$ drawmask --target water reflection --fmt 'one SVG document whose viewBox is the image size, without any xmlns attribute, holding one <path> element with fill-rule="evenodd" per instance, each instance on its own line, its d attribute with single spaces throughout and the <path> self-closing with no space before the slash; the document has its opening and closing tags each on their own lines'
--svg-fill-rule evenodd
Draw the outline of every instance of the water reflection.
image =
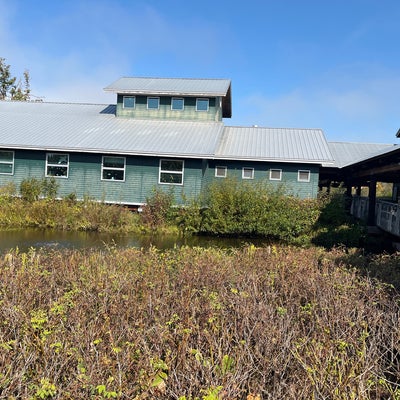
<svg viewBox="0 0 400 400">
<path fill-rule="evenodd" d="M 260 246 L 267 243 L 261 240 L 249 240 L 233 238 L 225 238 L 194 236 L 183 238 L 178 236 L 166 235 L 151 236 L 142 234 L 114 235 L 105 233 L 91 232 L 74 232 L 33 229 L 26 229 L 24 230 L 18 230 L 0 231 L 0 251 L 4 252 L 17 247 L 21 251 L 26 252 L 30 247 L 39 248 L 68 248 L 72 249 L 95 248 L 105 248 L 111 246 L 124 247 L 147 248 L 151 246 L 161 249 L 165 249 L 183 246 L 184 245 L 206 247 L 240 247 L 250 242 Z"/>
</svg>

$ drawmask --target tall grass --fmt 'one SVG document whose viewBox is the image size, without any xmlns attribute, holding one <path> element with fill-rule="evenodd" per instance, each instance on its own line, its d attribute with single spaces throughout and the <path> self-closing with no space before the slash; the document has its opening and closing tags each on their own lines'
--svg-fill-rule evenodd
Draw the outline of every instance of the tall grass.
<svg viewBox="0 0 400 400">
<path fill-rule="evenodd" d="M 67 230 L 110 232 L 114 231 L 123 232 L 140 230 L 141 226 L 138 215 L 119 205 L 109 205 L 93 201 L 89 199 L 79 202 L 68 200 L 41 199 L 29 202 L 21 198 L 12 198 L 0 197 L 0 227 L 9 228 L 24 228 L 28 227 L 47 228 Z"/>
<path fill-rule="evenodd" d="M 298 249 L 283 247 L 256 248 L 252 246 L 239 250 L 194 249 L 185 248 L 166 251 L 126 249 L 122 250 L 49 252 L 32 250 L 27 253 L 10 252 L 0 259 L 0 390 L 2 398 L 35 399 L 209 399 L 394 399 L 400 396 L 400 332 L 398 299 L 384 285 L 362 276 L 348 264 L 347 254 L 339 251 L 326 252 L 316 249 Z"/>
</svg>

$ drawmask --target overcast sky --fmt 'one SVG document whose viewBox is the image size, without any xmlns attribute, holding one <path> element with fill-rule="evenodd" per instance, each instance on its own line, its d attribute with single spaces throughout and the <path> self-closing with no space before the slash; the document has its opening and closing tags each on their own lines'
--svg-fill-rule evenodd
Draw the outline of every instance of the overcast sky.
<svg viewBox="0 0 400 400">
<path fill-rule="evenodd" d="M 280 127 L 321 128 L 329 141 L 399 143 L 395 135 L 400 126 L 400 109 L 398 97 L 400 90 L 400 28 L 400 0 L 250 0 L 246 1 L 214 0 L 0 0 L 0 56 L 6 59 L 14 75 L 22 76 L 24 69 L 30 70 L 32 93 L 48 101 L 115 103 L 116 96 L 103 91 L 104 87 L 122 76 L 225 78 L 232 80 L 233 117 L 224 121 L 227 125 Z"/>
</svg>

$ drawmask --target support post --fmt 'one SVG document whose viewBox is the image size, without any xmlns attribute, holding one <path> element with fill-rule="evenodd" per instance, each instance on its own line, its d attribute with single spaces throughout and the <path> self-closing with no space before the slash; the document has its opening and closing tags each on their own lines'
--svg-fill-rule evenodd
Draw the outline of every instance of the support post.
<svg viewBox="0 0 400 400">
<path fill-rule="evenodd" d="M 376 198 L 376 186 L 377 182 L 376 179 L 372 179 L 369 183 L 369 192 L 368 196 L 369 200 L 368 213 L 368 218 L 367 223 L 370 227 L 375 225 L 375 218 Z"/>
<path fill-rule="evenodd" d="M 352 188 L 351 184 L 347 184 L 346 188 L 345 197 L 345 208 L 346 212 L 350 212 L 351 208 L 352 200 Z"/>
</svg>

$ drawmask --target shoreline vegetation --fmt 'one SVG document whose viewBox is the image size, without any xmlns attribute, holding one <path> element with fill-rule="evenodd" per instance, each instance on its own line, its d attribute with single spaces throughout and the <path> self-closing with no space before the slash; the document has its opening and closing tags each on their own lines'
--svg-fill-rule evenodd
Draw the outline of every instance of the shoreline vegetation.
<svg viewBox="0 0 400 400">
<path fill-rule="evenodd" d="M 231 400 L 352 398 L 367 399 L 400 398 L 400 258 L 398 253 L 374 253 L 364 250 L 371 248 L 363 226 L 346 215 L 345 199 L 340 192 L 314 200 L 305 200 L 284 196 L 282 191 L 255 185 L 251 187 L 229 182 L 210 188 L 207 197 L 190 201 L 186 207 L 175 207 L 173 192 L 154 191 L 142 213 L 135 213 L 121 206 L 112 206 L 87 199 L 79 203 L 72 195 L 57 201 L 55 183 L 47 182 L 47 195 L 43 194 L 43 183 L 31 182 L 18 195 L 7 187 L 0 194 L 0 226 L 7 228 L 37 227 L 55 229 L 126 233 L 133 232 L 174 232 L 184 234 L 241 235 L 245 237 L 269 237 L 277 243 L 259 248 L 253 245 L 228 249 L 183 247 L 166 250 L 107 247 L 101 250 L 31 249 L 27 252 L 10 251 L 0 255 L 0 392 L 2 397 L 12 399 L 122 399 Z"/>
<path fill-rule="evenodd" d="M 18 192 L 13 184 L 0 188 L 0 227 L 7 229 L 39 228 L 78 231 L 93 231 L 115 233 L 173 233 L 183 235 L 191 234 L 250 238 L 264 238 L 283 243 L 303 246 L 316 245 L 328 248 L 339 245 L 350 247 L 360 247 L 368 244 L 363 224 L 352 219 L 346 212 L 345 197 L 341 191 L 329 195 L 325 194 L 316 199 L 303 199 L 286 195 L 287 190 L 283 187 L 272 188 L 264 183 L 250 184 L 229 179 L 209 185 L 206 195 L 190 200 L 182 199 L 184 206 L 176 205 L 174 192 L 157 189 L 148 197 L 142 213 L 132 212 L 126 207 L 98 202 L 88 197 L 81 201 L 77 201 L 73 193 L 61 199 L 57 199 L 58 183 L 54 178 L 46 178 L 42 180 L 32 178 L 22 181 Z"/>
</svg>

